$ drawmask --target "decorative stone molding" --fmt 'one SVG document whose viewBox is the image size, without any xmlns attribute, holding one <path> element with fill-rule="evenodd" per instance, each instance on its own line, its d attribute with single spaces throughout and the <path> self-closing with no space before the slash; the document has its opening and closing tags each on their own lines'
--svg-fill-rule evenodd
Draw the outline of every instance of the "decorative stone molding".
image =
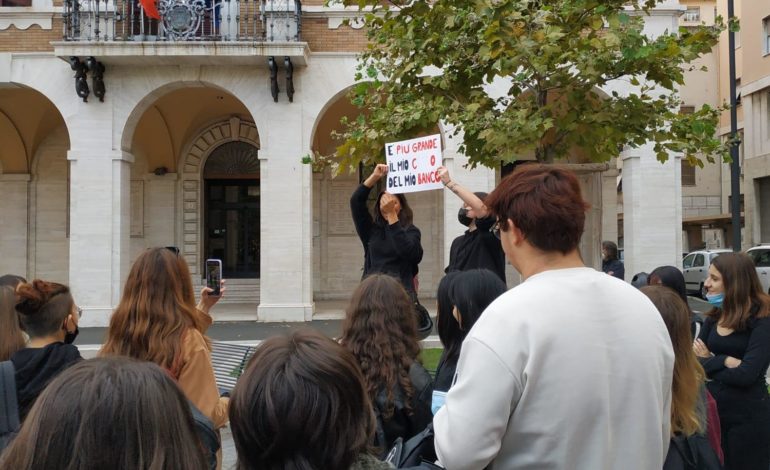
<svg viewBox="0 0 770 470">
<path fill-rule="evenodd" d="M 303 16 L 309 18 L 327 18 L 328 22 L 328 28 L 335 30 L 340 28 L 346 20 L 348 22 L 348 26 L 353 29 L 360 29 L 364 27 L 364 23 L 363 14 L 371 11 L 371 7 L 366 7 L 362 11 L 355 7 L 343 7 L 336 5 L 329 6 L 311 5 L 302 7 Z"/>
<path fill-rule="evenodd" d="M 20 30 L 25 30 L 37 24 L 43 30 L 52 30 L 52 19 L 56 13 L 61 13 L 61 7 L 54 7 L 50 6 L 14 7 L 0 7 L 0 31 L 5 30 L 13 26 Z"/>
<path fill-rule="evenodd" d="M 365 24 L 364 19 L 360 17 L 346 16 L 332 16 L 328 18 L 328 29 L 338 29 L 346 21 L 348 21 L 347 27 L 348 26 L 353 29 L 359 29 L 363 28 Z"/>
<path fill-rule="evenodd" d="M 202 214 L 201 183 L 206 160 L 213 151 L 221 145 L 230 142 L 244 142 L 254 145 L 258 150 L 260 146 L 258 130 L 253 122 L 244 121 L 237 117 L 233 117 L 228 120 L 219 122 L 209 127 L 200 133 L 184 155 L 180 164 L 181 181 L 182 211 L 181 230 L 183 243 L 181 247 L 182 253 L 188 264 L 193 275 L 198 274 L 200 270 L 199 259 L 203 251 L 202 242 Z"/>
</svg>

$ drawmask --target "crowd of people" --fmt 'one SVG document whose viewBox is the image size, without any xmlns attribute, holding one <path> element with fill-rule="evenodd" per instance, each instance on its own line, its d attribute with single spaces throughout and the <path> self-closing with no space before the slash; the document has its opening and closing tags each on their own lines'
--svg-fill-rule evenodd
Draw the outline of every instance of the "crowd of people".
<svg viewBox="0 0 770 470">
<path fill-rule="evenodd" d="M 452 243 L 448 268 L 436 291 L 436 327 L 443 349 L 434 377 L 421 364 L 418 268 L 422 256 L 421 235 L 405 197 L 380 191 L 371 210 L 367 201 L 388 167 L 379 164 L 351 196 L 351 214 L 365 253 L 362 281 L 352 294 L 339 338 L 331 339 L 311 329 L 268 338 L 257 347 L 231 395 L 216 386 L 207 331 L 213 320 L 210 311 L 226 291 L 215 297 L 207 286 L 196 297 L 187 263 L 173 247 L 147 249 L 133 263 L 97 359 L 83 360 L 74 344 L 81 312 L 67 285 L 6 275 L 0 278 L 0 404 L 7 411 L 0 421 L 0 470 L 90 469 L 214 469 L 221 467 L 220 430 L 230 421 L 239 469 L 370 470 L 393 468 L 393 448 L 408 447 L 421 438 L 423 468 L 472 469 L 656 469 L 723 468 L 730 470 L 766 470 L 770 465 L 770 401 L 764 375 L 770 363 L 770 297 L 762 291 L 752 261 L 744 254 L 723 254 L 714 260 L 705 283 L 712 309 L 702 319 L 689 308 L 681 271 L 670 265 L 653 270 L 641 290 L 624 281 L 615 244 L 603 244 L 604 272 L 585 266 L 578 249 L 587 209 L 575 174 L 555 166 L 521 165 L 489 194 L 471 192 L 452 180 L 446 167 L 438 170 L 442 183 L 463 201 L 457 219 L 469 229 Z M 508 291 L 504 273 L 505 259 L 522 275 L 523 283 Z"/>
</svg>

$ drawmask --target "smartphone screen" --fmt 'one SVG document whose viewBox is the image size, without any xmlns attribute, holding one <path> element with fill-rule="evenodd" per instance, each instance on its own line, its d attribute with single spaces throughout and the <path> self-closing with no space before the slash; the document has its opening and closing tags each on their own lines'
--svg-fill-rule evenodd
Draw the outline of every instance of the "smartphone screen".
<svg viewBox="0 0 770 470">
<path fill-rule="evenodd" d="M 222 264 L 220 259 L 208 259 L 206 262 L 206 286 L 214 291 L 209 295 L 220 296 L 220 282 L 222 278 Z"/>
</svg>

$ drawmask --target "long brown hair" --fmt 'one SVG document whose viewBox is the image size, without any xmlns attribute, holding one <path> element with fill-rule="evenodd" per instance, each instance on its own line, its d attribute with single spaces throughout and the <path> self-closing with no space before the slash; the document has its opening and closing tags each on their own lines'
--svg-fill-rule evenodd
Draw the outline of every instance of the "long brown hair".
<svg viewBox="0 0 770 470">
<path fill-rule="evenodd" d="M 106 341 L 99 355 L 122 355 L 153 362 L 169 370 L 174 374 L 178 373 L 181 347 L 184 336 L 191 327 L 204 331 L 202 316 L 197 313 L 191 278 L 186 262 L 171 250 L 164 248 L 152 248 L 142 253 L 134 263 L 127 278 L 121 299 L 110 320 Z"/>
<path fill-rule="evenodd" d="M 207 468 L 203 450 L 198 440 L 187 400 L 168 374 L 155 365 L 126 358 L 111 357 L 83 361 L 65 370 L 50 383 L 36 401 L 15 439 L 2 455 L 0 470 L 15 470 L 59 469 L 64 470 L 145 470 L 168 469 L 203 470 Z"/>
<path fill-rule="evenodd" d="M 691 435 L 702 431 L 702 418 L 698 413 L 698 398 L 705 379 L 705 373 L 692 349 L 692 335 L 690 329 L 690 312 L 687 305 L 673 289 L 660 285 L 641 287 L 641 292 L 648 296 L 659 312 L 669 332 L 675 356 L 672 385 L 671 422 L 671 432 L 687 435 Z"/>
<path fill-rule="evenodd" d="M 749 256 L 743 253 L 724 253 L 713 259 L 712 264 L 721 275 L 724 292 L 724 300 L 721 308 L 709 311 L 707 315 L 718 320 L 720 326 L 738 331 L 744 331 L 748 326 L 748 322 L 753 317 L 762 318 L 770 315 L 770 296 L 763 292 L 754 263 Z"/>
<path fill-rule="evenodd" d="M 313 330 L 304 330 L 285 336 L 276 336 L 266 340 L 258 347 L 232 394 L 229 414 L 233 436 L 238 455 L 238 468 L 242 470 L 328 469 L 349 469 L 361 453 L 365 453 L 375 428 L 375 421 L 359 367 L 351 353 L 330 339 Z"/>
<path fill-rule="evenodd" d="M 406 398 L 405 405 L 409 411 L 409 403 L 414 392 L 409 376 L 410 367 L 418 357 L 420 349 L 416 334 L 416 314 L 409 296 L 400 283 L 392 277 L 382 274 L 374 274 L 363 280 L 354 293 L 347 310 L 344 322 L 341 343 L 356 357 L 363 373 L 369 398 L 374 403 L 379 392 L 384 391 L 386 395 L 386 408 L 383 412 L 383 417 L 387 419 L 391 417 L 394 409 L 394 393 L 396 385 L 400 385 Z"/>
<path fill-rule="evenodd" d="M 16 295 L 12 287 L 0 286 L 0 362 L 8 360 L 16 352 L 25 347 L 25 342 L 20 325 L 20 319 L 15 309 L 16 299 Z"/>
</svg>

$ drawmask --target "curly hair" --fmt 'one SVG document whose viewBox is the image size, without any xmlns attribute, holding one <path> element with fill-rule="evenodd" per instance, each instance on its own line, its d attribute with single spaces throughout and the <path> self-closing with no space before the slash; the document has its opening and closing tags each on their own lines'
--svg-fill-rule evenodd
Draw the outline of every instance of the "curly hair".
<svg viewBox="0 0 770 470">
<path fill-rule="evenodd" d="M 416 315 L 412 301 L 400 283 L 392 277 L 382 274 L 374 274 L 363 280 L 354 293 L 347 310 L 343 326 L 341 342 L 356 358 L 362 370 L 369 399 L 375 404 L 377 395 L 382 391 L 386 393 L 385 409 L 381 410 L 383 418 L 387 420 L 393 415 L 396 385 L 400 385 L 406 398 L 405 402 L 407 411 L 412 412 L 409 404 L 414 392 L 409 376 L 410 367 L 419 356 L 420 349 L 416 334 Z"/>
</svg>

